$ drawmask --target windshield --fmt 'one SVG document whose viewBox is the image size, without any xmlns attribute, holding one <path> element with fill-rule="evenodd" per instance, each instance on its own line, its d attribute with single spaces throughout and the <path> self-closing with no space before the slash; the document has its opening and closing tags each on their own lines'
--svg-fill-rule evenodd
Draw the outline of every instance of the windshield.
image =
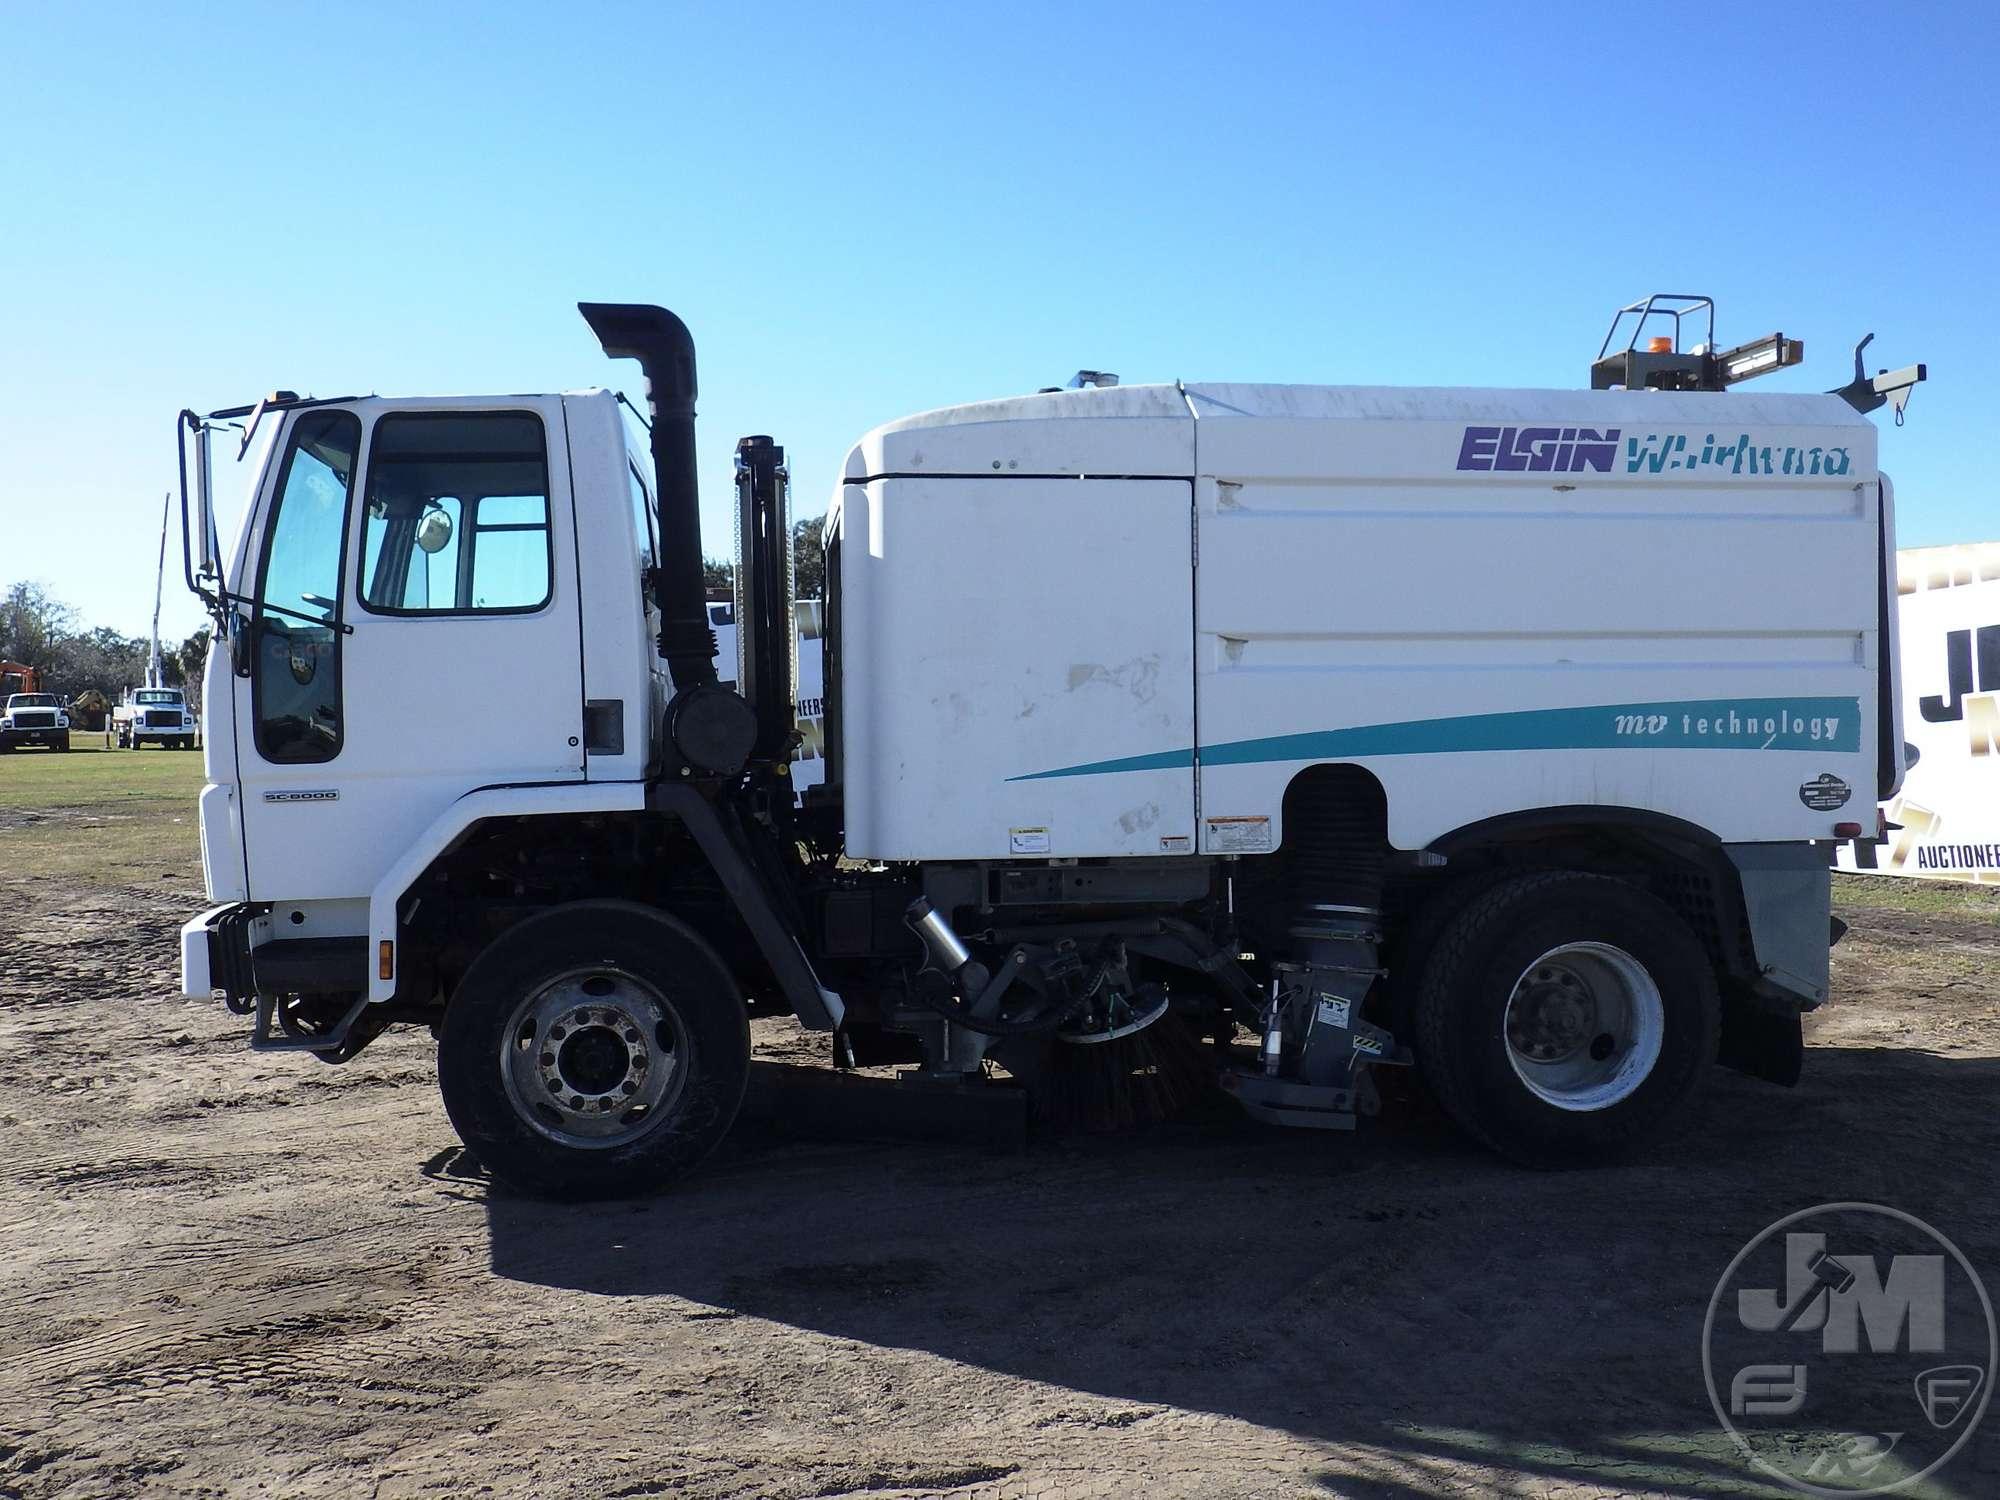
<svg viewBox="0 0 2000 1500">
<path fill-rule="evenodd" d="M 161 690 L 142 690 L 137 693 L 136 702 L 140 704 L 178 704 L 182 701 L 180 692 Z"/>
<path fill-rule="evenodd" d="M 9 709 L 24 708 L 52 708 L 57 706 L 57 699 L 53 694 L 16 694 L 7 701 Z"/>
</svg>

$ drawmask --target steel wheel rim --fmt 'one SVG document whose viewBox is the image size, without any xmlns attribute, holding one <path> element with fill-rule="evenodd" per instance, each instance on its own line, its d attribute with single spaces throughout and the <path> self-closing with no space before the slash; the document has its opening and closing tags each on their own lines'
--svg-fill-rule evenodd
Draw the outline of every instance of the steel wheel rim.
<svg viewBox="0 0 2000 1500">
<path fill-rule="evenodd" d="M 1643 964 L 1623 949 L 1606 943 L 1574 942 L 1551 949 L 1526 967 L 1510 991 L 1503 1021 L 1503 1039 L 1513 1073 L 1537 1099 L 1566 1112 L 1591 1112 L 1615 1106 L 1635 1093 L 1652 1073 L 1662 1051 L 1665 1014 L 1659 988 Z"/>
<path fill-rule="evenodd" d="M 501 1037 L 499 1060 L 506 1093 L 518 1116 L 542 1135 L 568 1148 L 599 1150 L 629 1145 L 651 1131 L 671 1112 L 692 1069 L 692 1040 L 677 1009 L 651 984 L 612 964 L 570 970 L 539 986 L 516 1006 Z"/>
</svg>

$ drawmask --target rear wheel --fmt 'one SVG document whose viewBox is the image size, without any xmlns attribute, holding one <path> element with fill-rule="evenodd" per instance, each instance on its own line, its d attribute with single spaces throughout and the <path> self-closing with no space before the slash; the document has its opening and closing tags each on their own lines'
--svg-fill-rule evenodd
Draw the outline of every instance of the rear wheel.
<svg viewBox="0 0 2000 1500">
<path fill-rule="evenodd" d="M 509 929 L 474 961 L 447 1008 L 440 1046 L 440 1081 L 447 1112 L 461 1137 L 496 1179 L 533 1194 L 578 1198 L 654 1192 L 696 1165 L 726 1134 L 742 1101 L 750 1061 L 747 1012 L 738 986 L 713 950 L 681 922 L 649 908 L 622 902 L 578 902 L 542 913 Z"/>
<path fill-rule="evenodd" d="M 1460 1126 L 1498 1152 L 1527 1166 L 1552 1167 L 1614 1159 L 1662 1130 L 1689 1105 L 1716 1054 L 1721 1003 L 1707 953 L 1679 917 L 1656 898 L 1620 881 L 1571 871 L 1517 877 L 1489 889 L 1457 911 L 1428 960 L 1414 1006 L 1419 1065 L 1438 1101 Z"/>
</svg>

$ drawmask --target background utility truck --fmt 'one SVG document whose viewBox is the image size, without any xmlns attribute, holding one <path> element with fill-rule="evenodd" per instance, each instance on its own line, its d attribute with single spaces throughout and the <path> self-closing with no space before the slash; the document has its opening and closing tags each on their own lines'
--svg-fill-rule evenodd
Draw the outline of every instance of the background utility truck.
<svg viewBox="0 0 2000 1500">
<path fill-rule="evenodd" d="M 197 721 L 188 704 L 183 689 L 159 686 L 126 690 L 123 701 L 111 710 L 111 719 L 116 743 L 121 748 L 137 749 L 150 742 L 165 748 L 192 749 L 196 747 Z"/>
<path fill-rule="evenodd" d="M 137 689 L 126 689 L 121 701 L 110 713 L 117 746 L 136 750 L 149 740 L 163 748 L 195 749 L 197 742 L 197 720 L 182 689 L 166 686 L 159 627 L 172 497 L 169 493 L 164 502 L 150 649 L 145 684 Z"/>
<path fill-rule="evenodd" d="M 692 339 L 678 317 L 649 305 L 583 305 L 606 354 L 642 363 L 654 420 L 641 435 L 609 392 L 427 399 L 273 397 L 180 422 L 190 581 L 215 614 L 201 846 L 211 907 L 182 931 L 185 990 L 254 1015 L 252 1045 L 346 1060 L 393 1023 L 434 1027 L 449 1117 L 495 1176 L 531 1190 L 578 1194 L 638 1191 L 687 1170 L 728 1130 L 746 1088 L 749 1005 L 775 1002 L 832 1036 L 837 1065 L 909 1059 L 913 1087 L 1087 1097 L 1098 1118 L 1151 1108 L 1189 1076 L 1220 1084 L 1261 1120 L 1344 1129 L 1374 1106 L 1373 1068 L 1412 1064 L 1460 1126 L 1517 1162 L 1555 1165 L 1614 1155 L 1679 1113 L 1715 1060 L 1788 1082 L 1801 1066 L 1800 1016 L 1828 993 L 1828 844 L 1875 830 L 1874 804 L 1899 782 L 1891 495 L 1863 409 L 1906 399 L 1920 366 L 1822 394 L 1724 394 L 1742 377 L 1797 362 L 1792 339 L 1715 350 L 1712 306 L 1648 300 L 1592 370 L 1591 391 L 1102 384 L 932 412 L 876 428 L 849 453 L 825 525 L 825 781 L 796 803 L 792 565 L 783 450 L 763 436 L 739 443 L 735 686 L 722 686 L 701 579 Z M 266 443 L 239 536 L 223 556 L 209 503 L 210 438 L 227 423 Z M 1711 337 L 1683 346 L 1680 324 L 1707 311 Z"/>
</svg>

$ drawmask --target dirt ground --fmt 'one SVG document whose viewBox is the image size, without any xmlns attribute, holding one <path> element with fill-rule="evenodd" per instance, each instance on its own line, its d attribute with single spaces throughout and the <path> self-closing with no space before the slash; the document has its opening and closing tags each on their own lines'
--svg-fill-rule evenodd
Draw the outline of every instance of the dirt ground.
<svg viewBox="0 0 2000 1500">
<path fill-rule="evenodd" d="M 1687 1136 L 1617 1171 L 1528 1175 L 1471 1148 L 1420 1108 L 1404 1107 L 1352 1138 L 1268 1131 L 1230 1117 L 1020 1151 L 745 1130 L 685 1188 L 652 1201 L 565 1208 L 501 1195 L 463 1160 L 436 1097 L 429 1037 L 394 1035 L 345 1068 L 245 1051 L 245 1022 L 177 996 L 175 930 L 200 896 L 190 874 L 88 879 L 21 875 L 0 825 L 0 1490 L 8 1496 L 315 1495 L 724 1496 L 1766 1494 L 1715 1424 L 1701 1380 L 1701 1318 L 1716 1277 L 1747 1238 L 1783 1213 L 1828 1199 L 1880 1200 L 1934 1221 L 2000 1286 L 1994 1151 L 2000 1135 L 2000 903 L 1969 898 L 1941 910 L 1847 882 L 1835 999 L 1811 1021 L 1806 1081 L 1790 1093 L 1719 1071 Z M 2000 1494 L 2000 1418 L 1928 1485 L 1932 1495 Z M 798 1053 L 791 1022 L 758 1022 L 766 1055 Z"/>
</svg>

